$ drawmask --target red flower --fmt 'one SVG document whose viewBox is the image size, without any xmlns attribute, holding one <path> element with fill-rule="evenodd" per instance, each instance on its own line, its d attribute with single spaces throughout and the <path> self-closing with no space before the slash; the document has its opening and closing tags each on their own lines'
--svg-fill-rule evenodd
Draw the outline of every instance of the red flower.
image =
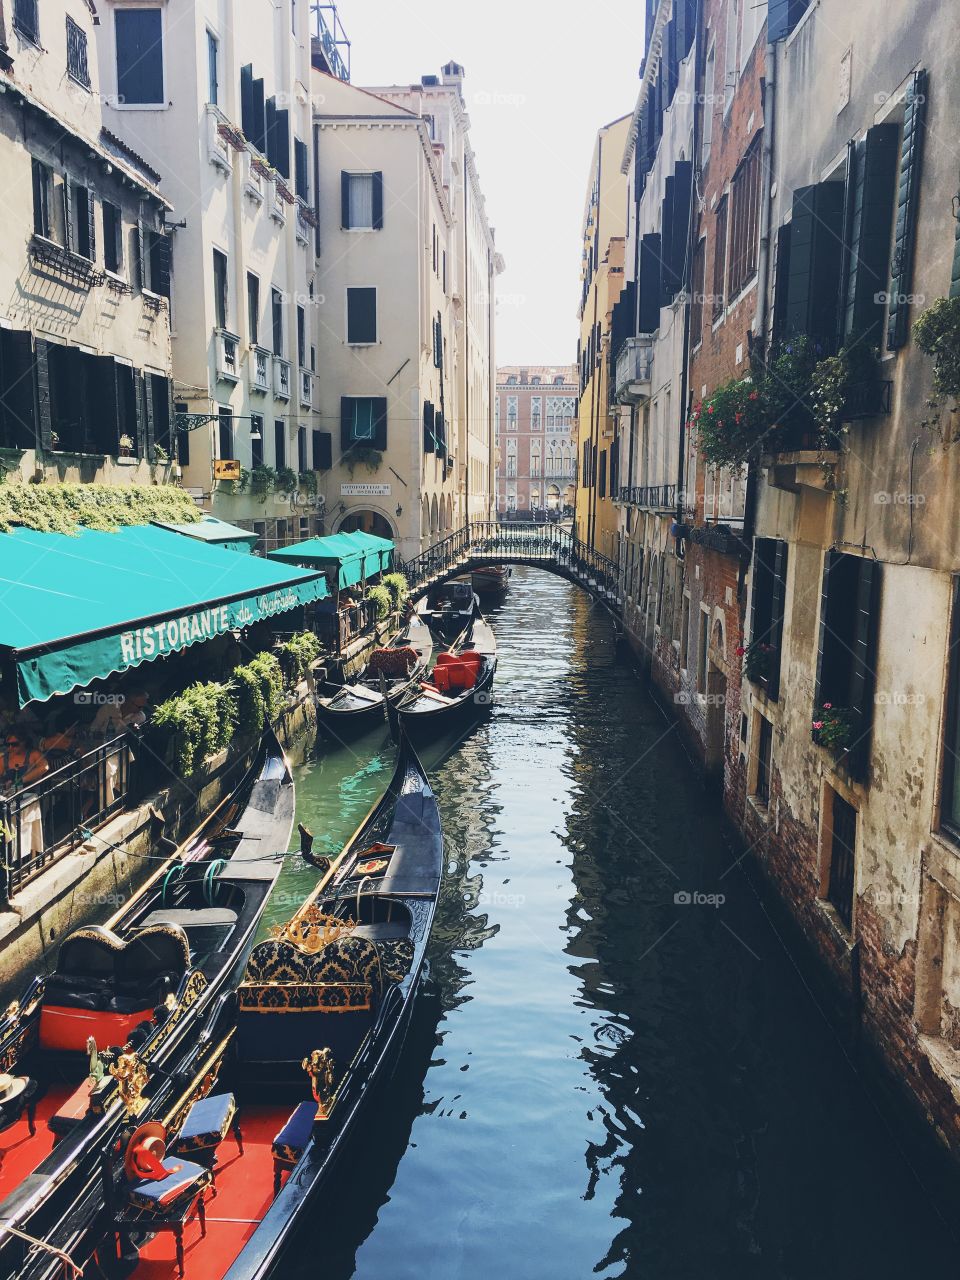
<svg viewBox="0 0 960 1280">
<path fill-rule="evenodd" d="M 758 399 L 759 395 L 758 391 L 754 389 L 749 395 L 749 400 L 754 401 Z"/>
<path fill-rule="evenodd" d="M 824 710 L 828 710 L 832 709 L 832 703 L 828 702 L 826 702 L 822 705 Z"/>
<path fill-rule="evenodd" d="M 746 651 L 744 645 L 739 645 L 736 649 L 737 656 L 743 656 Z"/>
<path fill-rule="evenodd" d="M 824 728 L 823 721 L 813 721 L 813 729 L 818 730 Z"/>
<path fill-rule="evenodd" d="M 741 412 L 737 412 L 735 415 L 735 422 L 739 425 L 742 420 L 743 416 Z"/>
<path fill-rule="evenodd" d="M 709 415 L 714 413 L 714 409 L 713 405 L 709 405 L 708 407 L 708 411 Z"/>
</svg>

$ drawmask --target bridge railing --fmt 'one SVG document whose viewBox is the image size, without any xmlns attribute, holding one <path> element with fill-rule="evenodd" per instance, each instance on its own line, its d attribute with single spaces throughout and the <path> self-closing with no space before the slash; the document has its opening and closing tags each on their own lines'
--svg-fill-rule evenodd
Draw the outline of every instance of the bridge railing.
<svg viewBox="0 0 960 1280">
<path fill-rule="evenodd" d="M 571 577 L 618 609 L 622 602 L 622 587 L 618 565 L 556 524 L 505 523 L 485 521 L 469 523 L 403 565 L 403 571 L 413 591 L 417 591 L 433 580 L 467 568 L 471 563 L 496 562 L 542 563 L 545 569 L 559 571 Z"/>
</svg>

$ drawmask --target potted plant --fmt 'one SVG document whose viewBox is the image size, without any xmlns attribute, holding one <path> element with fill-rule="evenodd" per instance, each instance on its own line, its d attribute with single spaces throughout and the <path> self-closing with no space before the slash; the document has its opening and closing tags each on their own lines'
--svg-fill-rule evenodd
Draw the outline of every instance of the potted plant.
<svg viewBox="0 0 960 1280">
<path fill-rule="evenodd" d="M 841 756 L 853 746 L 856 731 L 857 719 L 855 714 L 850 708 L 836 707 L 830 702 L 825 702 L 815 710 L 812 726 L 812 735 L 815 742 L 831 751 L 835 756 Z"/>
<path fill-rule="evenodd" d="M 759 390 L 751 378 L 732 380 L 719 386 L 711 395 L 694 403 L 688 423 L 688 428 L 697 432 L 700 454 L 714 466 L 740 465 L 760 453 L 767 430 L 768 420 Z"/>
<path fill-rule="evenodd" d="M 746 646 L 741 645 L 736 649 L 737 654 L 743 658 L 743 672 L 747 679 L 756 684 L 761 684 L 766 681 L 770 673 L 773 655 L 776 651 L 773 645 L 759 639 L 755 639 Z"/>
<path fill-rule="evenodd" d="M 119 438 L 118 447 L 118 458 L 131 458 L 133 455 L 133 440 L 131 436 L 127 434 L 121 434 Z"/>
<path fill-rule="evenodd" d="M 960 296 L 938 299 L 918 317 L 913 326 L 913 334 L 919 348 L 934 361 L 934 388 L 936 395 L 931 407 L 939 407 L 940 398 L 948 397 L 960 403 Z"/>
<path fill-rule="evenodd" d="M 353 475 L 356 468 L 361 465 L 368 471 L 372 473 L 378 469 L 382 460 L 382 453 L 373 447 L 354 445 L 345 458 L 349 473 Z"/>
</svg>

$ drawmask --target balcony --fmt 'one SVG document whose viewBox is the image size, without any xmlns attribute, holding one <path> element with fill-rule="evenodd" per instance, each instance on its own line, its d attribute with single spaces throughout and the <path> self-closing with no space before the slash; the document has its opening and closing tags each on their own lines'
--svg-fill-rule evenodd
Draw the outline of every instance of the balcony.
<svg viewBox="0 0 960 1280">
<path fill-rule="evenodd" d="M 309 369 L 299 368 L 299 402 L 301 407 L 311 409 L 313 405 L 313 389 L 314 375 Z"/>
<path fill-rule="evenodd" d="M 240 359 L 239 350 L 240 340 L 238 336 L 222 328 L 218 328 L 215 332 L 216 338 L 216 369 L 218 379 L 237 383 L 240 378 Z"/>
<path fill-rule="evenodd" d="M 231 174 L 233 167 L 230 155 L 230 144 L 228 140 L 230 128 L 229 122 L 217 106 L 208 103 L 205 108 L 205 129 L 207 156 L 210 163 L 225 175 Z"/>
<path fill-rule="evenodd" d="M 270 367 L 271 353 L 266 349 L 256 345 L 251 345 L 249 363 L 249 378 L 251 391 L 265 395 L 270 389 Z"/>
<path fill-rule="evenodd" d="M 274 354 L 273 361 L 274 387 L 274 394 L 276 398 L 289 401 L 291 397 L 291 371 L 292 367 L 290 362 Z"/>
<path fill-rule="evenodd" d="M 645 334 L 627 338 L 617 356 L 614 381 L 614 402 L 618 404 L 638 404 L 650 398 L 653 354 L 653 337 Z"/>
<path fill-rule="evenodd" d="M 262 159 L 248 150 L 242 158 L 244 196 L 258 209 L 264 202 L 266 189 L 269 182 L 269 170 Z"/>
<path fill-rule="evenodd" d="M 654 511 L 672 511 L 676 505 L 676 484 L 664 484 L 663 485 L 620 487 L 618 502 L 622 504 Z"/>
</svg>

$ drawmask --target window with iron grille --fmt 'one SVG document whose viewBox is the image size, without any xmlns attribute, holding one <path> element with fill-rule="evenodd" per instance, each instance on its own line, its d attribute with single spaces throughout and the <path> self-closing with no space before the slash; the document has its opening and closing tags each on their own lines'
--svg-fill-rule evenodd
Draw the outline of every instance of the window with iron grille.
<svg viewBox="0 0 960 1280">
<path fill-rule="evenodd" d="M 772 763 L 773 724 L 761 715 L 758 719 L 757 754 L 757 774 L 754 792 L 755 798 L 759 804 L 768 805 L 770 798 L 770 784 Z"/>
<path fill-rule="evenodd" d="M 725 288 L 726 274 L 727 226 L 728 200 L 725 195 L 717 206 L 715 216 L 715 233 L 713 275 L 713 321 L 717 320 L 723 315 L 726 298 Z"/>
<path fill-rule="evenodd" d="M 39 43 L 38 10 L 37 0 L 14 0 L 14 27 L 21 36 L 34 43 Z"/>
<path fill-rule="evenodd" d="M 827 897 L 848 930 L 852 927 L 853 900 L 854 896 L 857 811 L 838 794 L 833 792 L 830 846 L 830 859 Z"/>
<path fill-rule="evenodd" d="M 731 186 L 732 198 L 729 291 L 732 298 L 736 297 L 756 273 L 760 198 L 760 179 L 761 161 L 760 134 L 754 137 L 735 174 Z"/>
<path fill-rule="evenodd" d="M 85 87 L 90 88 L 87 52 L 87 34 L 67 15 L 66 22 L 67 52 L 67 68 L 69 76 L 78 83 Z"/>
</svg>

